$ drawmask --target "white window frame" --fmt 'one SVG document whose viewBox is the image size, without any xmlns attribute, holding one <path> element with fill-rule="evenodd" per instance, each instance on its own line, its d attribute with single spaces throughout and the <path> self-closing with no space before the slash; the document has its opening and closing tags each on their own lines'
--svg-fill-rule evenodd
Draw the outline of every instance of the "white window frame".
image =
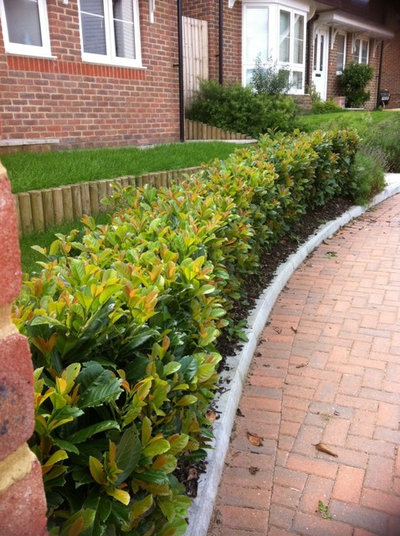
<svg viewBox="0 0 400 536">
<path fill-rule="evenodd" d="M 278 41 L 277 48 L 277 63 L 279 67 L 287 69 L 289 72 L 290 82 L 293 82 L 293 72 L 302 72 L 302 88 L 298 88 L 292 87 L 289 92 L 291 94 L 303 94 L 305 86 L 306 36 L 307 18 L 304 12 L 279 4 L 277 25 L 278 29 L 277 36 Z M 280 27 L 280 18 L 281 12 L 285 12 L 290 13 L 290 30 L 289 53 L 289 62 L 284 62 L 279 60 Z M 302 50 L 303 63 L 301 64 L 294 62 L 294 50 L 295 36 L 294 32 L 295 26 L 295 15 L 302 16 L 303 18 L 303 52 Z"/>
<path fill-rule="evenodd" d="M 336 72 L 337 75 L 341 75 L 343 72 L 344 67 L 345 69 L 346 64 L 346 60 L 347 42 L 347 34 L 348 33 L 339 31 L 336 36 L 336 43 L 337 41 L 337 37 L 340 35 L 344 37 L 344 41 L 343 60 L 343 69 L 341 70 L 337 68 L 337 63 L 337 59 L 336 62 L 336 67 L 337 69 Z"/>
<path fill-rule="evenodd" d="M 135 59 L 117 57 L 114 52 L 115 50 L 115 38 L 113 22 L 112 0 L 103 0 L 105 28 L 105 37 L 107 54 L 97 54 L 84 52 L 83 33 L 81 15 L 81 4 L 80 0 L 78 1 L 79 12 L 80 36 L 81 43 L 82 60 L 86 62 L 127 67 L 131 67 L 142 68 L 141 45 L 139 15 L 139 9 L 138 0 L 132 0 L 134 21 L 134 38 L 136 55 Z"/>
<path fill-rule="evenodd" d="M 52 58 L 50 42 L 49 24 L 48 20 L 46 0 L 37 0 L 39 16 L 40 26 L 42 45 L 40 46 L 10 42 L 5 8 L 3 0 L 0 0 L 0 15 L 3 33 L 4 43 L 6 53 L 28 56 Z"/>
<path fill-rule="evenodd" d="M 243 3 L 242 10 L 242 20 L 244 24 L 242 26 L 242 40 L 243 44 L 242 49 L 242 85 L 245 86 L 247 85 L 247 70 L 250 69 L 255 68 L 256 64 L 255 62 L 256 57 L 252 63 L 246 63 L 246 53 L 245 46 L 247 39 L 247 28 L 245 23 L 244 23 L 247 19 L 247 10 L 256 8 L 261 9 L 259 8 L 266 9 L 267 13 L 268 21 L 268 32 L 266 38 L 267 53 L 267 57 L 269 58 L 270 52 L 270 29 L 269 31 L 270 23 L 270 19 L 271 13 L 268 5 L 261 3 L 253 2 L 255 3 Z"/>
<path fill-rule="evenodd" d="M 289 71 L 292 80 L 292 71 L 301 72 L 303 80 L 302 89 L 292 88 L 288 93 L 295 94 L 303 94 L 305 85 L 306 44 L 307 28 L 307 14 L 309 10 L 309 3 L 305 0 L 281 0 L 279 3 L 275 0 L 242 0 L 242 84 L 245 86 L 247 82 L 246 77 L 246 73 L 247 69 L 251 68 L 251 64 L 246 63 L 246 28 L 244 23 L 245 19 L 245 11 L 247 7 L 262 7 L 268 9 L 268 33 L 266 37 L 268 48 L 268 58 L 269 62 L 278 67 L 286 67 Z M 291 16 L 291 35 L 294 35 L 294 13 L 304 17 L 303 49 L 303 64 L 299 64 L 292 62 L 279 62 L 279 19 L 281 10 L 290 12 Z M 291 40 L 291 54 L 290 59 L 293 59 L 294 47 L 294 40 Z"/>
<path fill-rule="evenodd" d="M 368 65 L 369 63 L 370 43 L 370 41 L 368 37 L 358 37 L 353 40 L 352 53 L 353 58 L 357 63 L 364 64 Z M 363 43 L 367 43 L 367 56 L 366 61 L 365 63 L 361 61 L 362 59 L 362 45 Z M 355 45 L 358 40 L 360 43 L 358 58 L 354 58 L 355 49 Z"/>
</svg>

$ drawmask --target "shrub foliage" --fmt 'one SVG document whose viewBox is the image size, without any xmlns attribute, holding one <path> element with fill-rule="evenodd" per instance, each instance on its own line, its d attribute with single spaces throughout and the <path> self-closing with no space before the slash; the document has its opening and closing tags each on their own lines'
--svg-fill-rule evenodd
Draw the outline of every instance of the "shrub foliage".
<svg viewBox="0 0 400 536">
<path fill-rule="evenodd" d="M 373 68 L 368 65 L 354 62 L 346 65 L 340 78 L 340 82 L 343 88 L 346 98 L 346 107 L 361 107 L 367 102 L 370 97 L 370 92 L 365 90 L 367 83 L 373 79 Z"/>
<path fill-rule="evenodd" d="M 198 121 L 227 130 L 249 135 L 255 138 L 271 129 L 275 129 L 288 132 L 294 129 L 297 108 L 292 98 L 281 95 L 270 95 L 266 93 L 257 94 L 249 87 L 243 87 L 239 84 L 224 86 L 214 81 L 201 81 L 200 89 L 190 108 L 186 111 L 186 116 L 190 119 Z"/>
<path fill-rule="evenodd" d="M 29 443 L 42 465 L 49 510 L 49 526 L 52 535 L 92 535 L 171 536 L 184 534 L 189 500 L 174 473 L 179 463 L 201 458 L 211 435 L 206 413 L 217 379 L 216 367 L 221 357 L 215 350 L 215 341 L 229 319 L 229 310 L 241 294 L 244 279 L 257 270 L 261 250 L 272 246 L 310 207 L 322 205 L 337 194 L 348 194 L 358 137 L 352 131 L 313 132 L 262 138 L 258 146 L 240 150 L 223 162 L 215 161 L 211 166 L 171 188 L 116 189 L 113 199 L 115 210 L 109 224 L 96 226 L 91 218 L 85 218 L 86 232 L 73 231 L 69 236 L 58 235 L 46 255 L 41 272 L 24 282 L 24 289 L 14 309 L 14 320 L 21 332 L 28 336 L 35 365 L 35 432 Z"/>
<path fill-rule="evenodd" d="M 256 59 L 255 66 L 251 79 L 250 84 L 257 94 L 279 95 L 283 95 L 288 93 L 292 86 L 290 82 L 289 73 L 288 69 L 282 68 L 278 68 L 277 64 L 272 62 L 272 59 L 266 64 L 262 62 L 260 54 Z"/>
</svg>

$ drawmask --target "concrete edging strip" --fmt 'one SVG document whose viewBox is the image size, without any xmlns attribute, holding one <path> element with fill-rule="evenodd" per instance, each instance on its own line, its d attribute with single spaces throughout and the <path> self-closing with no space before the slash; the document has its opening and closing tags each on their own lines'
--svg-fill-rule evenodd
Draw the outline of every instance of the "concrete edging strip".
<svg viewBox="0 0 400 536">
<path fill-rule="evenodd" d="M 323 225 L 294 253 L 290 255 L 287 261 L 279 266 L 271 283 L 263 292 L 257 301 L 256 306 L 248 318 L 248 328 L 246 332 L 248 340 L 236 355 L 227 358 L 228 371 L 221 374 L 223 384 L 225 379 L 230 378 L 228 390 L 221 394 L 218 400 L 216 409 L 220 412 L 220 418 L 214 422 L 214 441 L 207 457 L 207 476 L 200 478 L 197 497 L 193 501 L 189 511 L 189 525 L 184 536 L 206 536 L 213 511 L 226 454 L 229 446 L 230 437 L 247 372 L 258 343 L 259 338 L 277 298 L 294 272 L 312 251 L 326 239 L 352 220 L 360 216 L 370 208 L 380 203 L 386 199 L 400 192 L 400 174 L 386 174 L 387 187 L 365 207 L 355 206 L 347 211 L 338 218 Z"/>
</svg>

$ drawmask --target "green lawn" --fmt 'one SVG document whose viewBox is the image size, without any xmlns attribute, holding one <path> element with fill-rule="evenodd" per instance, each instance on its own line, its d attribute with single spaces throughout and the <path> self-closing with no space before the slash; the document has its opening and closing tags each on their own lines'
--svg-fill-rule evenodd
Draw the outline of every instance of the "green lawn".
<svg viewBox="0 0 400 536">
<path fill-rule="evenodd" d="M 367 132 L 370 128 L 386 122 L 395 122 L 400 124 L 400 112 L 394 111 L 373 111 L 371 112 L 347 111 L 324 114 L 315 114 L 305 115 L 298 118 L 298 125 L 301 130 L 311 131 L 321 128 L 326 129 L 334 127 L 344 128 L 349 127 L 355 128 L 360 134 Z"/>
<path fill-rule="evenodd" d="M 13 193 L 37 189 L 47 188 L 101 179 L 113 178 L 125 175 L 136 175 L 149 172 L 177 169 L 201 165 L 215 158 L 224 159 L 237 148 L 243 145 L 224 142 L 193 142 L 181 144 L 172 144 L 143 149 L 131 147 L 127 148 L 109 148 L 85 150 L 61 151 L 54 151 L 42 153 L 34 153 L 22 152 L 1 155 L 1 161 L 8 171 Z"/>
</svg>

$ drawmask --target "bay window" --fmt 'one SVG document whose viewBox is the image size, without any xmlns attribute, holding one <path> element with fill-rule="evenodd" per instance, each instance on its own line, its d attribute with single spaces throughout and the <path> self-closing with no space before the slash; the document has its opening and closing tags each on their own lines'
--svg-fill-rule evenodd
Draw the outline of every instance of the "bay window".
<svg viewBox="0 0 400 536">
<path fill-rule="evenodd" d="M 268 17 L 269 13 L 267 7 L 257 6 L 244 6 L 243 29 L 244 52 L 243 57 L 244 81 L 245 85 L 249 84 L 255 67 L 256 59 L 259 57 L 262 63 L 267 63 L 269 54 L 268 51 Z"/>
<path fill-rule="evenodd" d="M 24 55 L 43 57 L 51 57 L 50 41 L 47 11 L 46 0 L 0 0 L 0 11 L 4 41 L 5 48 L 6 52 Z"/>
<path fill-rule="evenodd" d="M 304 92 L 306 14 L 308 8 L 306 3 L 301 0 L 285 0 L 285 7 L 275 1 L 251 0 L 242 0 L 243 8 L 243 46 L 242 57 L 243 68 L 242 81 L 245 86 L 249 83 L 255 66 L 256 58 L 260 58 L 265 67 L 274 67 L 287 73 L 291 87 L 290 93 L 300 93 Z"/>
<path fill-rule="evenodd" d="M 305 16 L 291 10 L 281 9 L 279 11 L 279 63 L 281 68 L 286 68 L 289 72 L 289 78 L 292 85 L 291 92 L 296 93 L 304 91 L 304 77 L 305 35 Z"/>
<path fill-rule="evenodd" d="M 138 5 L 137 0 L 80 0 L 79 5 L 81 30 L 82 58 L 87 61 L 98 63 L 137 67 L 141 67 L 140 35 Z"/>
</svg>

